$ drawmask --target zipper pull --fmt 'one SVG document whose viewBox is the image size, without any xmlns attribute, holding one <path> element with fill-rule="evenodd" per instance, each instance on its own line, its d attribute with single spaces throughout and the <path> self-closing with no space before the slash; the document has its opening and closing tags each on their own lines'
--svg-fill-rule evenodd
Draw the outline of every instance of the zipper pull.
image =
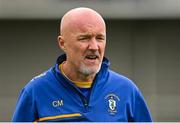
<svg viewBox="0 0 180 123">
<path fill-rule="evenodd" d="M 87 101 L 88 100 L 84 99 L 84 106 L 87 107 L 88 105 Z"/>
</svg>

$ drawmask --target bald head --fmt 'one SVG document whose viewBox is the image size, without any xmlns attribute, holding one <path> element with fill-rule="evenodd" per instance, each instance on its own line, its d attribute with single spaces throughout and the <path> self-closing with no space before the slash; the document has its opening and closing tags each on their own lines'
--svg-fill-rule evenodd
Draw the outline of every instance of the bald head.
<svg viewBox="0 0 180 123">
<path fill-rule="evenodd" d="M 64 15 L 61 21 L 61 25 L 60 30 L 62 36 L 64 36 L 68 33 L 72 31 L 73 31 L 74 28 L 77 28 L 90 25 L 98 26 L 100 25 L 104 27 L 104 29 L 106 28 L 104 20 L 101 15 L 94 10 L 90 9 L 91 8 L 79 7 L 81 8 L 76 8 L 69 11 Z"/>
</svg>

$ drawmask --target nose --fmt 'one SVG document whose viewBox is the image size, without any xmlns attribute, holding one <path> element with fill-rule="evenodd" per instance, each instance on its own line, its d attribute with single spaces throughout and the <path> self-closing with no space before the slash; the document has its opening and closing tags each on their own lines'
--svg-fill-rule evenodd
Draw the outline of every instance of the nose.
<svg viewBox="0 0 180 123">
<path fill-rule="evenodd" d="M 89 50 L 94 50 L 94 51 L 98 50 L 99 46 L 97 40 L 94 38 L 93 37 L 89 43 L 89 48 L 88 46 Z"/>
</svg>

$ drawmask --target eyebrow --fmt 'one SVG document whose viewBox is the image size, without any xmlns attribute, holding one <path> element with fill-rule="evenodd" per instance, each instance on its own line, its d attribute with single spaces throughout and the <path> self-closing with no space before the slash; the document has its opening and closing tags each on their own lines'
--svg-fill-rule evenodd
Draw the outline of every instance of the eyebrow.
<svg viewBox="0 0 180 123">
<path fill-rule="evenodd" d="M 88 33 L 84 33 L 86 34 L 79 34 L 78 37 L 90 37 L 92 35 Z M 96 35 L 97 36 L 101 36 L 105 37 L 105 34 L 101 33 Z"/>
<path fill-rule="evenodd" d="M 105 34 L 97 34 L 97 36 L 100 36 L 105 37 Z"/>
</svg>

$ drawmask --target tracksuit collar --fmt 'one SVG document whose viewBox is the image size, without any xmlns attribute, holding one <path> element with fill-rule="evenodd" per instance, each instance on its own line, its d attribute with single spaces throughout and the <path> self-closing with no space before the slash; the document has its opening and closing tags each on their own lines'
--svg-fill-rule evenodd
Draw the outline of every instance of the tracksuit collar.
<svg viewBox="0 0 180 123">
<path fill-rule="evenodd" d="M 98 84 L 103 83 L 106 81 L 108 72 L 108 67 L 109 69 L 110 64 L 109 60 L 105 57 L 104 56 L 100 71 L 96 74 L 94 81 L 93 79 L 93 84 L 97 84 L 97 80 L 98 82 Z M 57 76 L 57 79 L 61 79 L 62 80 L 63 78 L 63 81 L 66 81 L 72 85 L 72 82 L 71 82 L 65 77 L 64 76 L 59 69 L 59 65 L 65 61 L 66 59 L 66 54 L 61 54 L 63 55 L 60 55 L 57 59 L 55 67 L 55 72 Z"/>
</svg>

